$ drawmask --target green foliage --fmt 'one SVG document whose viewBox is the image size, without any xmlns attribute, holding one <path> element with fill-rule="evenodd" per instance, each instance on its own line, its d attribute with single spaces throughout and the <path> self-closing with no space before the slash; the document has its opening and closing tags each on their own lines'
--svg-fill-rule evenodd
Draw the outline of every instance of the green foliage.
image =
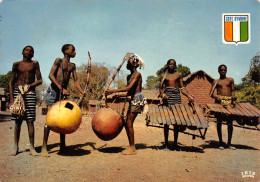
<svg viewBox="0 0 260 182">
<path fill-rule="evenodd" d="M 146 85 L 145 89 L 152 90 L 158 89 L 159 87 L 160 81 L 159 77 L 158 77 L 151 75 L 152 76 L 148 76 L 146 81 Z"/>
<path fill-rule="evenodd" d="M 259 83 L 260 75 L 260 50 L 257 55 L 252 58 L 251 61 L 249 71 L 247 75 L 241 79 L 242 81 L 242 83 L 237 85 L 235 85 L 235 92 L 237 99 L 238 102 L 249 102 L 260 109 L 259 99 L 260 97 L 260 87 Z"/>
<path fill-rule="evenodd" d="M 183 64 L 178 64 L 177 67 L 177 72 L 178 72 L 182 73 L 183 77 L 184 77 L 188 76 L 191 72 L 190 73 L 190 68 L 186 66 L 181 65 Z"/>
<path fill-rule="evenodd" d="M 9 71 L 8 73 L 4 75 L 0 75 L 0 87 L 3 88 L 4 88 L 5 92 L 5 93 L 9 93 L 9 84 L 11 77 L 12 71 Z"/>
<path fill-rule="evenodd" d="M 260 109 L 260 105 L 259 101 L 260 95 L 260 86 L 258 85 L 253 85 L 246 87 L 241 89 L 241 90 L 235 92 L 235 94 L 237 98 L 237 102 L 249 102 L 253 105 Z"/>
<path fill-rule="evenodd" d="M 258 54 L 252 58 L 249 72 L 248 74 L 250 75 L 252 81 L 256 83 L 259 83 L 260 79 L 260 52 L 258 52 Z"/>
<path fill-rule="evenodd" d="M 160 77 L 160 75 L 166 72 L 167 68 L 167 64 L 166 64 L 156 72 L 157 77 L 161 78 Z"/>
<path fill-rule="evenodd" d="M 190 70 L 190 68 L 186 66 L 181 65 L 183 64 L 178 64 L 175 69 L 176 72 L 178 72 L 182 73 L 183 77 L 185 77 L 191 73 Z M 156 74 L 159 78 L 160 76 L 160 75 L 166 72 L 167 68 L 167 64 L 165 64 L 162 68 L 157 71 Z"/>
</svg>

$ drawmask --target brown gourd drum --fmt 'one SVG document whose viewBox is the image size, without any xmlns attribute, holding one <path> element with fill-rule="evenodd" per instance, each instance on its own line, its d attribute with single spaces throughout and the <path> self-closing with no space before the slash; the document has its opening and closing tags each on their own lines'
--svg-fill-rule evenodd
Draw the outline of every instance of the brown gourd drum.
<svg viewBox="0 0 260 182">
<path fill-rule="evenodd" d="M 80 107 L 75 103 L 71 101 L 67 100 L 63 100 L 55 103 L 49 109 L 46 116 L 46 122 L 48 126 L 52 131 L 63 134 L 69 134 L 74 132 L 79 128 L 82 118 L 82 113 Z"/>
<path fill-rule="evenodd" d="M 92 119 L 92 128 L 96 135 L 102 140 L 106 141 L 111 140 L 118 136 L 118 135 L 121 131 L 123 127 L 123 121 L 119 113 L 114 110 L 110 108 L 102 108 L 96 113 Z"/>
</svg>

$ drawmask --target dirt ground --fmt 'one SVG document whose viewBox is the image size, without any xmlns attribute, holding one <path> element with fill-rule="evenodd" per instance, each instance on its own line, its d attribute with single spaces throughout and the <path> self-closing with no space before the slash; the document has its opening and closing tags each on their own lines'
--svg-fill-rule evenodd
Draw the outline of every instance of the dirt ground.
<svg viewBox="0 0 260 182">
<path fill-rule="evenodd" d="M 64 154 L 59 154 L 59 134 L 50 132 L 48 145 L 51 157 L 33 156 L 29 155 L 29 142 L 26 122 L 22 126 L 20 141 L 19 145 L 20 149 L 18 155 L 11 157 L 9 154 L 13 146 L 13 139 L 14 123 L 10 121 L 6 122 L 0 122 L 0 182 L 13 181 L 75 181 L 104 181 L 108 182 L 119 181 L 212 181 L 260 181 L 260 158 L 259 147 L 260 149 L 259 131 L 251 127 L 251 129 L 238 127 L 234 127 L 233 138 L 233 143 L 237 150 L 226 149 L 222 150 L 218 150 L 216 124 L 211 122 L 206 135 L 206 139 L 196 138 L 194 141 L 191 136 L 186 134 L 180 134 L 178 140 L 180 147 L 179 151 L 173 150 L 165 150 L 160 148 L 164 140 L 162 128 L 151 127 L 147 127 L 145 123 L 145 115 L 139 115 L 134 124 L 137 155 L 126 156 L 121 154 L 121 151 L 128 146 L 128 140 L 124 129 L 118 137 L 110 141 L 102 141 L 93 132 L 91 126 L 91 116 L 84 116 L 80 128 L 75 132 L 66 136 L 66 143 L 68 147 L 68 153 Z M 45 115 L 38 114 L 35 124 L 35 144 L 37 152 L 40 152 L 43 138 L 43 128 L 45 121 Z M 226 125 L 223 125 L 223 140 L 227 141 L 227 132 Z M 170 131 L 169 141 L 172 146 L 173 132 Z M 242 174 L 254 174 L 254 177 L 243 177 Z M 198 135 L 198 130 L 194 132 Z"/>
</svg>

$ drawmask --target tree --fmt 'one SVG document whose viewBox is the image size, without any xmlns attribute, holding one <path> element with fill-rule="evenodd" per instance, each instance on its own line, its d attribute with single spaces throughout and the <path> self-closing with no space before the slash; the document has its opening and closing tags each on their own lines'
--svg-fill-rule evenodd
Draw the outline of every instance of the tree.
<svg viewBox="0 0 260 182">
<path fill-rule="evenodd" d="M 238 97 L 237 102 L 249 102 L 253 105 L 259 108 L 260 108 L 259 100 L 260 96 L 260 87 L 259 83 L 260 75 L 260 51 L 259 51 L 256 56 L 254 56 L 251 60 L 249 71 L 247 75 L 241 79 L 243 83 L 235 85 L 235 92 L 237 99 Z"/>
<path fill-rule="evenodd" d="M 113 81 L 112 85 L 111 83 L 111 88 L 114 88 L 119 89 L 125 87 L 127 83 L 126 82 L 126 75 L 124 71 L 125 70 L 119 70 Z M 111 76 L 112 74 L 113 76 L 113 74 L 116 70 L 118 68 L 114 67 L 110 69 Z"/>
<path fill-rule="evenodd" d="M 86 96 L 83 101 L 83 105 L 87 106 L 88 101 L 92 99 L 96 99 L 101 97 L 104 91 L 105 86 L 108 80 L 110 73 L 107 67 L 104 66 L 104 63 L 94 63 L 96 64 L 92 64 L 91 71 L 90 81 L 88 90 L 87 91 Z M 88 65 L 83 65 L 77 68 L 77 76 L 82 89 L 84 89 L 86 82 L 87 76 L 86 72 Z M 72 79 L 69 84 L 68 89 L 71 93 L 70 98 L 71 99 L 79 98 L 80 97 L 79 93 L 75 87 L 74 85 L 74 81 Z"/>
<path fill-rule="evenodd" d="M 248 73 L 251 77 L 251 81 L 255 81 L 254 82 L 259 84 L 260 76 L 260 50 L 257 55 L 256 55 L 251 59 L 251 63 L 249 73 Z"/>
<path fill-rule="evenodd" d="M 152 89 L 158 89 L 160 84 L 160 78 L 161 74 L 165 73 L 167 69 L 167 64 L 166 64 L 156 72 L 157 77 L 152 75 L 148 76 L 146 81 L 146 85 L 145 89 L 151 90 Z M 175 71 L 178 72 L 182 73 L 183 77 L 184 77 L 190 74 L 191 72 L 190 73 L 190 68 L 186 66 L 181 65 L 183 64 L 178 64 L 176 67 Z"/>
<path fill-rule="evenodd" d="M 260 95 L 260 86 L 258 85 L 251 85 L 235 92 L 235 94 L 237 98 L 237 102 L 249 102 L 253 105 L 260 109 L 260 105 L 259 101 Z"/>
<path fill-rule="evenodd" d="M 155 90 L 159 88 L 159 86 L 160 82 L 159 77 L 151 75 L 152 76 L 148 76 L 146 82 L 146 88 L 145 89 L 151 90 Z"/>
<path fill-rule="evenodd" d="M 237 85 L 236 86 L 237 90 L 238 88 L 239 90 L 249 86 L 253 84 L 259 84 L 260 74 L 260 50 L 251 60 L 251 61 L 248 74 L 247 74 L 241 79 L 242 83 Z"/>
<path fill-rule="evenodd" d="M 191 72 L 190 73 L 190 68 L 186 66 L 181 65 L 183 64 L 178 64 L 177 67 L 177 72 L 178 72 L 182 73 L 183 77 L 184 77 L 188 76 Z"/>
<path fill-rule="evenodd" d="M 9 93 L 9 82 L 11 78 L 12 71 L 9 71 L 8 73 L 4 75 L 0 75 L 0 87 L 4 88 L 5 92 L 5 93 Z"/>
</svg>

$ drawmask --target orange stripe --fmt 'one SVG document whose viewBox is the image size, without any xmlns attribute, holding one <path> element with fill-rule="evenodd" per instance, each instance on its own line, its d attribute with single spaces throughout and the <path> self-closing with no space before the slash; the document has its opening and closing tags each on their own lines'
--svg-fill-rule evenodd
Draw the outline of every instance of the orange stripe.
<svg viewBox="0 0 260 182">
<path fill-rule="evenodd" d="M 233 41 L 233 23 L 231 22 L 225 22 L 225 40 L 228 41 Z"/>
</svg>

